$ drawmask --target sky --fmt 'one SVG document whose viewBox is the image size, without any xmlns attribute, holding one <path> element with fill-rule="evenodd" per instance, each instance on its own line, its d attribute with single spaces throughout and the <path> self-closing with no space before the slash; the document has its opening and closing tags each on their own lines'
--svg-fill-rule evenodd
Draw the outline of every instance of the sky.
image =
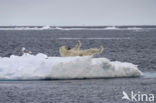
<svg viewBox="0 0 156 103">
<path fill-rule="evenodd" d="M 10 26 L 16 25 L 20 26 L 27 25 L 41 25 L 62 26 L 95 26 L 116 25 L 156 25 L 156 0 L 0 0 L 0 25 L 3 26 Z"/>
</svg>

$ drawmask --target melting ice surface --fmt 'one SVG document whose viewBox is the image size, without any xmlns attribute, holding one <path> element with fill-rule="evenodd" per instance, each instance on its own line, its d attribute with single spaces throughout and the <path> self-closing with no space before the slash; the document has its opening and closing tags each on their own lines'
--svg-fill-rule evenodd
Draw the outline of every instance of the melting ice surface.
<svg viewBox="0 0 156 103">
<path fill-rule="evenodd" d="M 122 62 L 116 61 L 113 62 L 106 58 L 101 58 L 83 57 L 49 57 L 44 54 L 40 53 L 36 55 L 34 55 L 26 54 L 22 56 L 17 56 L 13 55 L 9 57 L 0 57 L 0 80 L 25 80 L 44 79 L 48 78 L 53 79 L 66 79 L 85 78 L 96 78 L 123 77 L 128 77 L 141 76 L 142 72 L 137 68 L 137 66 L 131 63 Z"/>
</svg>

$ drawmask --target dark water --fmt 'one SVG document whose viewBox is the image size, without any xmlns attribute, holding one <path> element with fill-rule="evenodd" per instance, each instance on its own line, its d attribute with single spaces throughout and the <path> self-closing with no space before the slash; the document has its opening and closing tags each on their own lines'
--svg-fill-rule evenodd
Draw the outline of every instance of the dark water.
<svg viewBox="0 0 156 103">
<path fill-rule="evenodd" d="M 94 80 L 96 79 L 82 80 L 69 80 L 61 81 L 63 80 L 55 81 L 1 81 L 0 84 L 0 94 L 1 92 L 0 99 L 0 103 L 133 103 L 126 100 L 121 100 L 122 95 L 122 91 L 124 91 L 129 94 L 132 91 L 136 92 L 140 91 L 142 93 L 147 93 L 151 94 L 151 93 L 156 95 L 156 88 L 155 90 L 156 83 L 153 79 L 149 79 L 127 78 L 119 78 L 115 79 L 100 79 Z M 138 102 L 141 103 L 150 103 L 148 102 Z"/>
<path fill-rule="evenodd" d="M 79 39 L 82 43 L 82 49 L 90 48 L 94 47 L 104 46 L 104 52 L 96 57 L 104 57 L 108 58 L 112 60 L 116 60 L 124 62 L 130 62 L 138 65 L 140 70 L 144 72 L 156 72 L 156 29 L 145 29 L 141 30 L 0 30 L 0 56 L 3 57 L 9 56 L 13 54 L 17 55 L 21 55 L 20 50 L 23 46 L 29 50 L 34 54 L 41 52 L 46 54 L 50 56 L 59 56 L 58 50 L 60 46 L 65 45 L 72 47 L 76 44 Z M 78 80 L 71 80 L 49 81 L 0 81 L 0 103 L 74 103 L 127 103 L 127 101 L 121 100 L 123 90 L 127 92 L 134 91 L 139 91 L 145 93 L 152 93 L 156 95 L 156 82 L 155 78 L 118 78 L 114 79 L 100 79 Z"/>
</svg>

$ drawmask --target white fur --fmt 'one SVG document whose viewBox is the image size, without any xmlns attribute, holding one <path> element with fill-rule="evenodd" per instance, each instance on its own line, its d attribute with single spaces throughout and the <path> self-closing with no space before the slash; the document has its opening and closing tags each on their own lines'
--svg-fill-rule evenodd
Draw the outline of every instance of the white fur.
<svg viewBox="0 0 156 103">
<path fill-rule="evenodd" d="M 60 48 L 59 52 L 60 50 L 60 54 L 62 57 L 73 56 L 95 56 L 93 55 L 102 53 L 103 49 L 103 46 L 100 46 L 100 48 L 92 48 L 84 50 L 80 50 L 81 43 L 79 40 L 78 43 L 74 48 L 70 49 L 69 50 L 67 46 L 64 46 L 60 47 Z"/>
</svg>

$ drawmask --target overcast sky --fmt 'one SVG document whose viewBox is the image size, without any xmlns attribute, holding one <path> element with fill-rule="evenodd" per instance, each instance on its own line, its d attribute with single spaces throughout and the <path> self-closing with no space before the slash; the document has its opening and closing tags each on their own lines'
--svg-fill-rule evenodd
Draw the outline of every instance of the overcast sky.
<svg viewBox="0 0 156 103">
<path fill-rule="evenodd" d="M 0 0 L 0 25 L 53 25 L 57 26 L 66 25 L 70 26 L 75 25 L 156 25 L 156 0 Z"/>
</svg>

